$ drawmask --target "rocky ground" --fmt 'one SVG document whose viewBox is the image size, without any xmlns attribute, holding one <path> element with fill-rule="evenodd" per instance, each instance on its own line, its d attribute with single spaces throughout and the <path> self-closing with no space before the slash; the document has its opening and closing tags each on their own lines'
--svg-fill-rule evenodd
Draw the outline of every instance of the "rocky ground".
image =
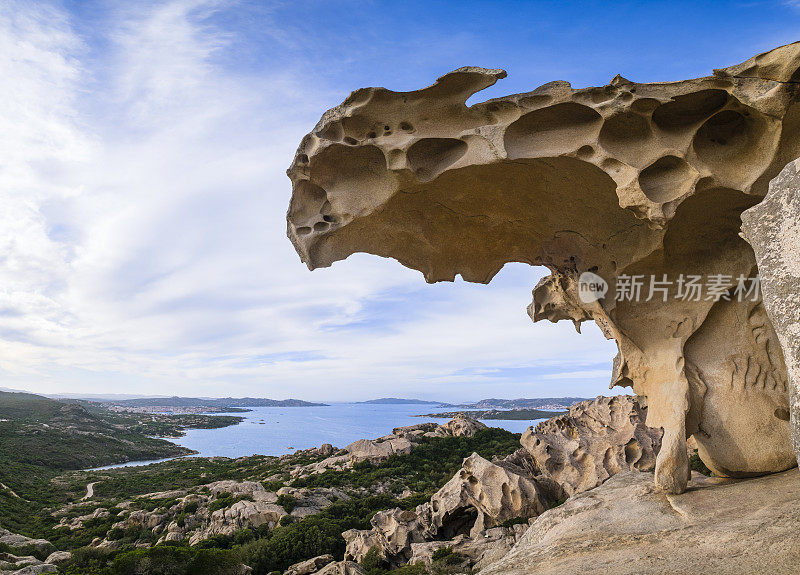
<svg viewBox="0 0 800 575">
<path fill-rule="evenodd" d="M 791 573 L 800 558 L 799 543 L 786 536 L 800 517 L 800 474 L 795 471 L 742 482 L 694 474 L 688 493 L 668 496 L 654 487 L 652 475 L 662 432 L 645 426 L 646 409 L 631 395 L 585 401 L 527 431 L 515 446 L 502 438 L 512 435 L 460 415 L 444 425 L 429 423 L 400 428 L 379 439 L 357 441 L 341 450 L 329 445 L 277 458 L 241 458 L 221 468 L 210 468 L 178 488 L 123 497 L 112 495 L 137 483 L 115 483 L 115 473 L 85 476 L 95 484 L 89 497 L 49 511 L 57 523 L 53 529 L 87 545 L 73 552 L 56 550 L 50 541 L 0 532 L 0 574 L 65 572 L 113 575 L 176 559 L 182 553 L 220 575 L 282 573 L 286 575 L 406 575 L 471 573 L 504 574 L 575 573 L 654 574 L 684 572 L 698 565 L 723 573 Z M 447 468 L 446 453 L 474 444 L 481 453 L 466 451 L 459 470 L 445 477 L 437 467 Z M 194 573 L 188 558 L 174 573 Z M 119 471 L 123 478 L 143 471 Z M 93 565 L 103 569 L 82 571 Z"/>
</svg>

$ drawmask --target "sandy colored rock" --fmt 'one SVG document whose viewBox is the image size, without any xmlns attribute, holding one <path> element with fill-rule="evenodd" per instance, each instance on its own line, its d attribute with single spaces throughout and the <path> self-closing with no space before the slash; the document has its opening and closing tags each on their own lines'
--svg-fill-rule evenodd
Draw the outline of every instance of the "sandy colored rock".
<svg viewBox="0 0 800 575">
<path fill-rule="evenodd" d="M 412 444 L 407 438 L 403 437 L 398 438 L 393 436 L 388 437 L 375 440 L 361 439 L 349 445 L 345 448 L 349 454 L 352 462 L 368 460 L 374 463 L 378 463 L 386 459 L 391 455 L 396 454 L 405 454 L 410 453 L 413 448 Z"/>
<path fill-rule="evenodd" d="M 295 564 L 289 567 L 284 573 L 284 575 L 309 575 L 317 572 L 324 567 L 334 561 L 333 555 L 329 554 L 325 554 Z"/>
<path fill-rule="evenodd" d="M 524 433 L 521 440 L 523 447 L 530 453 L 541 473 L 559 483 L 569 496 L 598 486 L 614 475 L 624 470 L 654 471 L 662 430 L 645 426 L 646 408 L 642 408 L 635 397 L 624 396 L 600 397 L 575 404 L 567 413 L 542 422 Z"/>
<path fill-rule="evenodd" d="M 350 561 L 332 562 L 317 572 L 317 575 L 365 575 L 364 571 L 357 563 Z"/>
<path fill-rule="evenodd" d="M 456 437 L 473 437 L 477 431 L 488 428 L 487 426 L 481 422 L 471 418 L 462 413 L 459 413 L 451 420 L 442 426 L 445 432 L 449 435 Z"/>
<path fill-rule="evenodd" d="M 787 365 L 790 393 L 792 433 L 793 442 L 800 462 L 800 160 L 794 160 L 772 181 L 766 198 L 759 204 L 743 213 L 742 218 L 745 237 L 754 248 L 762 281 L 764 304 L 782 347 L 783 357 Z M 770 345 L 773 340 L 767 340 L 765 345 Z"/>
<path fill-rule="evenodd" d="M 452 551 L 464 557 L 468 567 L 479 570 L 488 565 L 497 561 L 506 555 L 528 528 L 528 524 L 518 524 L 508 528 L 498 527 L 490 529 L 474 537 L 460 535 L 449 541 L 432 541 L 424 543 L 415 543 L 411 544 L 412 556 L 408 564 L 423 563 L 430 568 L 433 562 L 433 553 L 444 547 L 450 547 Z"/>
<path fill-rule="evenodd" d="M 3 528 L 0 528 L 0 543 L 8 546 L 12 548 L 18 547 L 22 547 L 31 545 L 40 548 L 45 548 L 51 545 L 49 541 L 42 539 L 34 539 L 18 534 L 13 533 Z"/>
<path fill-rule="evenodd" d="M 451 539 L 458 535 L 465 534 L 475 536 L 510 519 L 535 517 L 544 512 L 551 502 L 544 499 L 535 480 L 521 470 L 503 461 L 490 462 L 475 453 L 464 460 L 462 468 L 451 480 L 432 496 L 430 503 L 430 516 L 426 522 L 439 539 Z"/>
<path fill-rule="evenodd" d="M 654 478 L 667 492 L 682 492 L 689 478 L 686 438 L 694 435 L 708 466 L 735 477 L 779 471 L 796 464 L 785 413 L 789 405 L 786 366 L 777 351 L 779 342 L 760 299 L 715 299 L 718 294 L 731 295 L 758 270 L 752 249 L 739 235 L 741 213 L 763 199 L 769 182 L 791 160 L 800 156 L 800 42 L 759 55 L 740 65 L 714 71 L 713 77 L 642 85 L 617 75 L 607 86 L 575 89 L 566 82 L 551 82 L 532 91 L 465 106 L 466 99 L 507 75 L 501 70 L 462 68 L 439 78 L 433 86 L 408 93 L 376 88 L 359 89 L 326 114 L 302 141 L 288 173 L 294 185 L 287 217 L 289 237 L 308 268 L 326 267 L 359 251 L 392 258 L 423 273 L 427 282 L 451 281 L 459 274 L 467 281 L 486 283 L 509 261 L 549 267 L 551 273 L 534 291 L 529 313 L 534 320 L 594 321 L 619 347 L 611 384 L 631 387 L 648 401 L 648 425 L 665 429 Z M 697 300 L 684 282 L 700 275 L 703 291 Z M 666 277 L 670 284 L 665 291 L 649 290 Z"/>
<path fill-rule="evenodd" d="M 45 563 L 57 565 L 70 560 L 72 556 L 71 552 L 67 551 L 55 551 L 46 558 Z"/>
<path fill-rule="evenodd" d="M 800 564 L 800 534 L 796 528 L 800 515 L 800 472 L 792 471 L 749 480 L 711 479 L 694 474 L 686 494 L 669 495 L 655 489 L 650 473 L 622 472 L 596 489 L 578 495 L 536 519 L 511 553 L 482 571 L 482 575 L 563 575 L 570 572 L 591 575 L 670 575 L 686 573 L 714 573 L 722 575 L 794 575 Z"/>
<path fill-rule="evenodd" d="M 360 562 L 373 547 L 377 548 L 381 556 L 394 565 L 406 563 L 411 555 L 411 543 L 425 541 L 426 524 L 422 515 L 414 511 L 396 508 L 376 513 L 370 522 L 372 527 L 368 530 L 360 530 L 352 529 L 343 533 L 346 543 L 345 559 Z"/>
</svg>

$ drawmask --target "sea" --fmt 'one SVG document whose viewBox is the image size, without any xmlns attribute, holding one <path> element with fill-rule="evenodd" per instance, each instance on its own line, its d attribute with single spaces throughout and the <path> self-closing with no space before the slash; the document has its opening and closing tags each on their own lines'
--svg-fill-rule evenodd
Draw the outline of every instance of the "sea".
<svg viewBox="0 0 800 575">
<path fill-rule="evenodd" d="M 323 406 L 289 407 L 257 407 L 248 412 L 235 414 L 245 419 L 237 425 L 216 429 L 189 429 L 184 437 L 168 440 L 198 452 L 195 456 L 202 457 L 221 456 L 231 458 L 254 455 L 270 455 L 277 456 L 330 443 L 336 447 L 343 447 L 359 439 L 374 439 L 391 433 L 394 428 L 431 421 L 443 424 L 448 419 L 415 417 L 420 414 L 457 411 L 451 407 L 438 407 L 434 404 L 395 404 L 336 403 Z M 491 427 L 499 427 L 515 433 L 521 433 L 542 419 L 528 421 L 510 420 L 485 420 L 485 424 Z M 103 467 L 98 469 L 148 464 L 156 461 L 139 461 Z"/>
</svg>

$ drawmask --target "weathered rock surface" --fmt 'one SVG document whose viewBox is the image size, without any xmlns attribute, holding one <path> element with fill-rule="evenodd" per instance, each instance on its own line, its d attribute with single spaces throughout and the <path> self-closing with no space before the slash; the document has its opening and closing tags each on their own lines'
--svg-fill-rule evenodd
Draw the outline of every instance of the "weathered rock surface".
<svg viewBox="0 0 800 575">
<path fill-rule="evenodd" d="M 427 525 L 425 521 L 425 515 L 420 508 L 415 511 L 396 508 L 376 513 L 370 522 L 372 526 L 370 530 L 360 530 L 352 529 L 342 533 L 347 545 L 344 559 L 360 562 L 366 555 L 372 547 L 377 547 L 381 555 L 389 562 L 395 564 L 401 564 L 407 562 L 411 555 L 411 544 L 424 542 L 426 538 Z"/>
<path fill-rule="evenodd" d="M 343 561 L 341 562 L 335 562 L 329 564 L 316 573 L 318 575 L 365 575 L 364 571 L 357 563 L 350 561 Z"/>
<path fill-rule="evenodd" d="M 793 470 L 782 473 L 748 480 L 708 478 L 694 474 L 686 494 L 668 495 L 654 488 L 651 473 L 629 472 L 620 473 L 598 488 L 572 497 L 563 505 L 545 513 L 535 520 L 511 553 L 482 571 L 482 575 L 561 575 L 568 573 L 615 575 L 673 575 L 679 573 L 694 573 L 794 575 L 800 563 L 800 532 L 796 529 L 800 515 L 800 472 Z"/>
<path fill-rule="evenodd" d="M 462 469 L 430 499 L 429 527 L 439 538 L 450 539 L 460 534 L 475 536 L 510 519 L 535 517 L 545 511 L 552 502 L 546 501 L 534 479 L 526 475 L 523 470 L 503 461 L 491 462 L 474 453 L 464 460 Z"/>
<path fill-rule="evenodd" d="M 477 571 L 488 565 L 497 561 L 506 555 L 528 528 L 528 524 L 518 524 L 508 528 L 500 527 L 491 528 L 474 537 L 459 535 L 448 541 L 432 541 L 424 543 L 411 543 L 412 554 L 409 564 L 423 563 L 430 567 L 433 562 L 433 553 L 444 547 L 450 547 L 453 552 L 466 558 L 469 566 Z"/>
<path fill-rule="evenodd" d="M 567 413 L 542 422 L 524 433 L 520 443 L 530 453 L 541 472 L 559 484 L 570 496 L 600 485 L 612 476 L 624 470 L 653 471 L 660 444 L 661 430 L 645 426 L 646 408 L 642 408 L 638 400 L 631 396 L 599 397 L 595 400 L 581 402 L 571 407 Z"/>
<path fill-rule="evenodd" d="M 56 551 L 51 554 L 45 559 L 45 563 L 57 565 L 64 562 L 69 561 L 72 556 L 71 552 L 67 551 Z"/>
<path fill-rule="evenodd" d="M 42 539 L 34 539 L 18 534 L 13 533 L 3 528 L 0 528 L 0 544 L 8 545 L 10 547 L 21 547 L 30 545 L 41 548 L 45 548 L 51 545 L 49 541 Z"/>
<path fill-rule="evenodd" d="M 386 459 L 393 454 L 405 454 L 410 453 L 413 448 L 411 441 L 404 437 L 387 436 L 376 440 L 362 439 L 355 442 L 349 445 L 345 448 L 354 462 L 366 460 L 377 463 Z"/>
<path fill-rule="evenodd" d="M 739 235 L 741 213 L 761 201 L 769 182 L 791 160 L 800 156 L 800 42 L 760 55 L 740 65 L 715 71 L 713 76 L 677 82 L 639 84 L 617 76 L 607 86 L 575 90 L 566 82 L 551 82 L 533 91 L 465 106 L 466 99 L 506 76 L 504 71 L 465 67 L 442 77 L 426 89 L 402 93 L 380 88 L 357 89 L 339 106 L 328 111 L 302 141 L 288 173 L 294 185 L 288 215 L 288 235 L 311 270 L 361 251 L 391 258 L 422 272 L 428 282 L 453 280 L 458 274 L 468 281 L 487 283 L 508 261 L 548 266 L 552 273 L 535 288 L 529 312 L 534 320 L 596 321 L 607 337 L 615 339 L 619 347 L 612 384 L 631 387 L 648 401 L 648 425 L 665 429 L 654 475 L 659 486 L 670 492 L 682 492 L 689 478 L 686 438 L 694 435 L 706 464 L 723 474 L 740 476 L 779 471 L 796 464 L 785 413 L 789 406 L 786 365 L 780 355 L 777 338 L 759 297 L 739 301 L 733 295 L 758 268 L 752 249 Z M 608 283 L 608 291 L 579 294 L 580 277 L 591 272 Z M 700 275 L 700 297 L 685 283 Z"/>
<path fill-rule="evenodd" d="M 462 413 L 459 413 L 451 420 L 444 425 L 443 429 L 446 434 L 456 437 L 473 437 L 477 431 L 488 428 L 487 426 L 481 422 L 471 418 Z"/>
<path fill-rule="evenodd" d="M 747 240 L 754 248 L 761 278 L 765 308 L 781 344 L 790 382 L 792 437 L 796 452 L 800 459 L 800 160 L 794 160 L 771 182 L 768 194 L 762 202 L 742 214 L 743 228 Z"/>
<path fill-rule="evenodd" d="M 470 566 L 486 561 L 485 556 L 497 559 L 502 548 L 509 549 L 519 534 L 520 527 L 493 529 L 507 520 L 534 517 L 543 512 L 562 495 L 563 491 L 549 479 L 544 479 L 542 485 L 531 473 L 535 471 L 535 465 L 523 449 L 502 460 L 488 461 L 475 453 L 464 460 L 462 469 L 428 501 L 412 511 L 397 508 L 377 513 L 371 521 L 371 530 L 349 530 L 343 534 L 347 544 L 345 558 L 360 562 L 374 546 L 383 558 L 392 565 L 399 565 L 423 559 L 443 545 L 452 546 L 468 558 Z"/>
<path fill-rule="evenodd" d="M 284 575 L 307 575 L 318 572 L 321 569 L 334 561 L 333 555 L 325 554 L 295 564 L 289 567 L 284 573 Z"/>
</svg>

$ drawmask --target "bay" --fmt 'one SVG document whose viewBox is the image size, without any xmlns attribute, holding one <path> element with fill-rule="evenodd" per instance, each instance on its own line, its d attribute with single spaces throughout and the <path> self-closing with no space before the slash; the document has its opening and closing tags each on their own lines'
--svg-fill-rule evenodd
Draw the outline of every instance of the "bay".
<svg viewBox="0 0 800 575">
<path fill-rule="evenodd" d="M 330 443 L 336 447 L 343 447 L 360 439 L 374 439 L 391 433 L 394 428 L 430 421 L 442 424 L 449 420 L 442 418 L 423 418 L 414 416 L 423 413 L 435 413 L 441 411 L 453 411 L 452 407 L 440 408 L 427 404 L 391 404 L 336 403 L 326 406 L 300 407 L 258 407 L 249 412 L 238 414 L 245 419 L 236 425 L 218 429 L 187 429 L 185 437 L 169 440 L 198 452 L 196 456 L 203 457 L 221 456 L 231 458 L 254 455 L 268 455 L 277 456 Z M 485 420 L 485 424 L 491 427 L 499 427 L 515 433 L 521 433 L 542 419 L 528 421 L 506 420 Z M 141 462 L 130 462 L 105 468 L 148 464 L 154 461 Z"/>
</svg>

